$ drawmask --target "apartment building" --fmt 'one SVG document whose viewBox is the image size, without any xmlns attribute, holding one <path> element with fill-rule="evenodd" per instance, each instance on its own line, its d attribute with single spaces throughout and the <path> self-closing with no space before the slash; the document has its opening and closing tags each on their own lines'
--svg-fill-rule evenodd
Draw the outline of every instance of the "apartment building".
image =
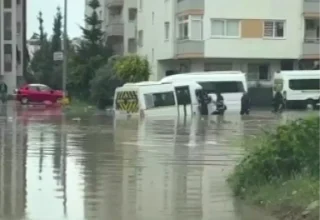
<svg viewBox="0 0 320 220">
<path fill-rule="evenodd" d="M 154 2 L 139 0 L 138 27 L 139 46 L 138 53 L 142 55 L 147 55 L 153 67 L 153 74 L 152 79 L 159 79 L 165 76 L 181 72 L 223 70 L 240 70 L 247 73 L 250 81 L 269 84 L 273 73 L 279 70 L 285 70 L 304 68 L 313 68 L 314 61 L 319 59 L 319 1 L 287 0 L 282 1 L 270 0 L 257 1 L 251 0 L 238 1 L 234 0 L 200 0 L 196 1 L 190 0 L 167 0 Z M 309 20 L 312 20 L 312 25 L 309 25 Z"/>
<path fill-rule="evenodd" d="M 149 80 L 158 80 L 165 76 L 182 72 L 199 71 L 239 70 L 247 73 L 248 80 L 256 83 L 269 85 L 273 73 L 280 70 L 305 69 L 317 68 L 319 64 L 319 9 L 320 5 L 319 0 L 285 0 L 281 1 L 271 0 L 256 1 L 252 0 L 196 0 L 159 0 L 155 1 L 139 0 L 102 0 L 104 5 L 101 14 L 108 39 L 114 46 L 118 54 L 137 53 L 147 57 L 152 67 L 152 74 Z"/>
<path fill-rule="evenodd" d="M 0 45 L 2 49 L 0 51 L 0 74 L 3 79 L 8 86 L 9 92 L 10 94 L 17 86 L 17 84 L 21 83 L 23 79 L 23 72 L 26 68 L 24 57 L 25 52 L 26 28 L 26 0 L 2 0 L 0 6 Z"/>
<path fill-rule="evenodd" d="M 102 28 L 106 33 L 105 40 L 112 45 L 113 49 L 115 53 L 120 55 L 137 52 L 136 36 L 137 18 L 137 0 L 99 0 L 101 6 L 98 10 L 98 14 L 100 18 L 103 22 Z M 90 15 L 92 12 L 88 6 L 86 6 L 85 13 L 86 15 Z M 91 0 L 86 0 L 87 4 Z"/>
</svg>

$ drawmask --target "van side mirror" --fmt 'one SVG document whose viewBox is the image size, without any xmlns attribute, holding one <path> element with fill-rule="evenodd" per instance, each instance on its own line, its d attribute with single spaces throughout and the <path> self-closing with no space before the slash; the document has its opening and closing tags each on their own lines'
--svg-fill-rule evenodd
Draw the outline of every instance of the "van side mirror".
<svg viewBox="0 0 320 220">
<path fill-rule="evenodd" d="M 54 90 L 50 90 L 50 93 L 53 94 L 54 92 Z"/>
</svg>

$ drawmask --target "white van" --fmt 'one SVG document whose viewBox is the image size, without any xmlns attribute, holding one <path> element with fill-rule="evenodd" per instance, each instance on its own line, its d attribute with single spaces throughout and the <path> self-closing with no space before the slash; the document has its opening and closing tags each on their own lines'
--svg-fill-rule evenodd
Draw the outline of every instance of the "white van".
<svg viewBox="0 0 320 220">
<path fill-rule="evenodd" d="M 274 93 L 278 90 L 282 93 L 286 101 L 287 107 L 296 107 L 315 108 L 319 102 L 320 94 L 320 70 L 297 70 L 295 71 L 282 71 L 274 74 L 273 85 L 273 89 Z"/>
<path fill-rule="evenodd" d="M 153 82 L 142 82 L 138 83 L 129 83 L 117 88 L 115 92 L 114 104 L 113 108 L 115 115 L 150 116 L 184 115 L 190 116 L 199 113 L 198 106 L 197 92 L 203 88 L 200 85 L 194 82 L 169 83 Z"/>
<path fill-rule="evenodd" d="M 228 110 L 240 110 L 241 106 L 241 98 L 244 92 L 248 91 L 246 78 L 245 74 L 239 71 L 213 71 L 209 72 L 198 72 L 179 74 L 174 75 L 162 78 L 161 82 L 195 82 L 202 86 L 203 90 L 211 96 L 213 100 L 216 100 L 216 95 L 214 94 L 218 91 L 223 95 L 225 102 L 226 107 L 227 106 Z"/>
</svg>

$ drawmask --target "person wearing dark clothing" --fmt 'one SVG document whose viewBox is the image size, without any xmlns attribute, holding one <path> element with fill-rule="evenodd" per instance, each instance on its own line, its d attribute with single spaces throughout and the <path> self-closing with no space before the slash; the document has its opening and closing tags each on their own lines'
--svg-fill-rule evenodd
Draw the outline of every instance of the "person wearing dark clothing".
<svg viewBox="0 0 320 220">
<path fill-rule="evenodd" d="M 208 115 L 208 104 L 211 100 L 210 98 L 205 92 L 201 91 L 197 91 L 197 95 L 199 104 L 200 104 L 199 108 L 201 116 L 202 115 Z"/>
<path fill-rule="evenodd" d="M 277 91 L 275 94 L 274 98 L 273 99 L 273 108 L 274 106 L 273 112 L 281 112 L 283 108 L 284 104 L 284 101 L 283 96 L 280 91 Z"/>
<path fill-rule="evenodd" d="M 0 81 L 0 94 L 2 103 L 5 103 L 7 100 L 7 91 L 8 89 L 6 84 L 2 81 Z"/>
<path fill-rule="evenodd" d="M 241 98 L 241 108 L 240 115 L 245 115 L 243 114 L 249 115 L 250 111 L 251 100 L 247 92 L 245 92 Z"/>
<path fill-rule="evenodd" d="M 218 92 L 217 94 L 216 105 L 216 110 L 211 114 L 218 115 L 223 115 L 226 109 L 227 109 L 224 103 L 224 99 L 222 95 L 220 95 L 222 94 Z"/>
</svg>

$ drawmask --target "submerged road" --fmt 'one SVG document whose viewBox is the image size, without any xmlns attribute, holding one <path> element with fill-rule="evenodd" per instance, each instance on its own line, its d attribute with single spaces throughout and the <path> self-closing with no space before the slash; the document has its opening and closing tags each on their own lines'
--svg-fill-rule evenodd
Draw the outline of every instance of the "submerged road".
<svg viewBox="0 0 320 220">
<path fill-rule="evenodd" d="M 0 115 L 0 220 L 10 220 L 26 219 L 35 220 L 181 220 L 255 220 L 272 219 L 267 217 L 263 218 L 259 211 L 246 207 L 234 199 L 225 181 L 236 163 L 242 156 L 242 149 L 237 145 L 246 136 L 259 134 L 261 128 L 272 129 L 281 121 L 305 115 L 307 113 L 285 113 L 281 116 L 276 116 L 268 112 L 258 112 L 242 119 L 236 114 L 227 115 L 223 118 L 179 120 L 175 119 L 157 120 L 116 120 L 103 116 L 86 117 L 79 120 L 62 117 L 56 112 L 27 110 L 19 111 L 10 105 L 1 108 Z"/>
</svg>

